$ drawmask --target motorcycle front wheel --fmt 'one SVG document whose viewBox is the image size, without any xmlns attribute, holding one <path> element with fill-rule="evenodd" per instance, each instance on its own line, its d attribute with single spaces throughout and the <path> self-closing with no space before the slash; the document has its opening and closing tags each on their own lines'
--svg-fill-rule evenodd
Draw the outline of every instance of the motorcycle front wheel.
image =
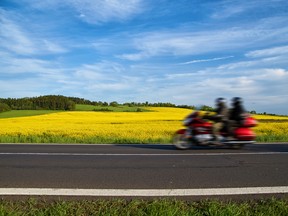
<svg viewBox="0 0 288 216">
<path fill-rule="evenodd" d="M 173 145 L 178 149 L 184 150 L 188 149 L 192 147 L 192 143 L 185 137 L 185 134 L 183 134 L 175 133 L 172 140 Z"/>
</svg>

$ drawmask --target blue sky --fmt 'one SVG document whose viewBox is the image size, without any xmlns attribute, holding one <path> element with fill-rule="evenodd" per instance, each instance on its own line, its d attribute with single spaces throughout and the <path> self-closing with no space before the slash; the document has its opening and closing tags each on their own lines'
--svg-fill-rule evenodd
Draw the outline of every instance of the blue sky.
<svg viewBox="0 0 288 216">
<path fill-rule="evenodd" d="M 95 101 L 140 102 L 169 102 L 177 104 L 196 105 L 204 104 L 214 106 L 214 99 L 220 96 L 227 98 L 228 102 L 234 95 L 243 97 L 246 109 L 279 114 L 288 114 L 288 0 L 125 0 L 51 0 L 47 1 L 31 0 L 0 0 L 0 97 L 28 97 L 53 94 L 79 97 Z"/>
</svg>

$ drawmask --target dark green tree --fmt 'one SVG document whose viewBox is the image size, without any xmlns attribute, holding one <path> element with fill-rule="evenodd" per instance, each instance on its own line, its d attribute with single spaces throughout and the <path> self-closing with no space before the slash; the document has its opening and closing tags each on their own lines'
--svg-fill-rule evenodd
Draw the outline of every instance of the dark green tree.
<svg viewBox="0 0 288 216">
<path fill-rule="evenodd" d="M 4 103 L 1 103 L 0 101 L 0 112 L 10 111 L 11 110 L 10 106 Z"/>
</svg>

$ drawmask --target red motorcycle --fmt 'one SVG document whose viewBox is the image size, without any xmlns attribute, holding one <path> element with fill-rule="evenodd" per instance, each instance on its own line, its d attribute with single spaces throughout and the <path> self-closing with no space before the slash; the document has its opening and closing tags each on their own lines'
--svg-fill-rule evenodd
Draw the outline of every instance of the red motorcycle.
<svg viewBox="0 0 288 216">
<path fill-rule="evenodd" d="M 233 139 L 227 139 L 228 135 L 227 128 L 225 130 L 225 126 L 221 131 L 221 134 L 219 138 L 220 142 L 216 143 L 213 139 L 212 128 L 212 123 L 205 119 L 200 117 L 200 111 L 195 111 L 184 119 L 183 125 L 187 128 L 181 129 L 176 132 L 173 137 L 173 144 L 176 148 L 181 149 L 188 149 L 193 147 L 191 146 L 209 146 L 222 145 L 238 149 L 242 147 L 247 144 L 251 144 L 255 142 L 256 135 L 251 128 L 257 126 L 257 122 L 251 115 L 247 114 L 241 126 L 234 129 Z"/>
</svg>

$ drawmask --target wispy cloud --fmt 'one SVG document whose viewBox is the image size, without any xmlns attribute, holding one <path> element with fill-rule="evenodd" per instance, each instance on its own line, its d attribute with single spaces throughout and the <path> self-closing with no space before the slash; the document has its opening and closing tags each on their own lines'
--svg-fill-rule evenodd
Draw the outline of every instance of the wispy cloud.
<svg viewBox="0 0 288 216">
<path fill-rule="evenodd" d="M 112 21 L 113 22 L 121 22 L 130 18 L 140 13 L 145 10 L 145 1 L 141 0 L 124 0 L 126 1 L 118 0 L 67 0 L 57 1 L 59 0 L 40 1 L 28 0 L 24 0 L 25 4 L 29 4 L 31 7 L 46 11 L 47 10 L 63 9 L 64 8 L 72 10 L 74 16 L 86 22 L 94 24 L 99 24 Z"/>
<path fill-rule="evenodd" d="M 12 21 L 7 18 L 7 13 L 6 15 L 5 11 L 0 9 L 0 30 L 1 28 L 0 35 L 0 47 L 4 48 L 15 53 L 24 54 L 31 54 L 35 53 L 37 49 L 34 44 L 29 38 L 25 32 L 21 29 L 21 27 L 16 24 Z"/>
<path fill-rule="evenodd" d="M 283 35 L 288 35 L 288 27 L 284 24 L 287 20 L 287 18 L 270 20 L 268 19 L 260 21 L 253 26 L 248 24 L 245 26 L 235 28 L 228 27 L 220 30 L 216 29 L 194 32 L 179 28 L 173 32 L 167 31 L 162 31 L 148 32 L 132 36 L 133 44 L 135 52 L 125 53 L 118 55 L 118 57 L 129 60 L 139 60 L 153 56 L 166 55 L 172 55 L 176 56 L 187 55 L 196 55 L 217 52 L 225 52 L 239 49 L 248 48 L 252 49 L 264 43 L 267 45 L 272 44 L 275 38 L 284 42 L 288 42 L 288 38 Z"/>
<path fill-rule="evenodd" d="M 224 57 L 221 57 L 209 59 L 199 59 L 186 62 L 182 63 L 177 64 L 179 65 L 184 65 L 198 63 L 207 62 L 216 61 L 223 60 L 235 57 L 233 56 L 228 56 Z"/>
<path fill-rule="evenodd" d="M 157 88 L 156 94 L 154 93 L 155 89 L 151 88 L 145 88 L 147 85 L 143 82 L 143 87 L 147 91 L 142 95 L 145 99 L 146 95 L 151 95 L 156 98 L 161 94 L 161 97 L 178 104 L 185 104 L 190 103 L 195 105 L 195 101 L 200 104 L 206 104 L 214 106 L 214 99 L 220 96 L 229 99 L 236 96 L 244 97 L 244 105 L 249 110 L 255 109 L 260 112 L 272 110 L 277 108 L 282 109 L 282 113 L 284 113 L 283 109 L 287 103 L 287 98 L 280 95 L 288 95 L 288 90 L 285 84 L 288 82 L 288 71 L 282 68 L 260 69 L 252 69 L 246 68 L 245 70 L 233 71 L 234 70 L 228 71 L 225 76 L 219 69 L 211 67 L 213 68 L 206 69 L 205 72 L 197 71 L 189 74 L 174 74 L 173 78 L 169 77 L 159 77 L 159 81 L 156 83 L 165 83 L 165 85 L 161 85 L 161 88 Z"/>
<path fill-rule="evenodd" d="M 256 58 L 261 57 L 273 56 L 277 56 L 285 54 L 288 54 L 288 46 L 281 46 L 277 47 L 274 47 L 266 49 L 257 50 L 248 52 L 246 55 L 248 57 Z"/>
<path fill-rule="evenodd" d="M 250 51 L 243 55 L 247 58 L 240 61 L 239 61 L 227 64 L 223 64 L 218 67 L 218 69 L 223 70 L 244 70 L 247 68 L 263 68 L 265 71 L 265 68 L 278 67 L 282 65 L 284 66 L 287 62 L 288 54 L 288 46 L 278 46 L 276 47 L 272 47 L 265 49 L 256 50 Z"/>
<path fill-rule="evenodd" d="M 67 49 L 60 45 L 51 41 L 52 40 L 44 39 L 39 42 L 43 43 L 43 45 L 44 49 L 48 51 L 48 52 L 55 53 L 63 53 L 68 51 Z"/>
<path fill-rule="evenodd" d="M 212 3 L 215 12 L 212 13 L 211 16 L 214 19 L 224 19 L 236 17 L 245 14 L 245 16 L 250 17 L 253 13 L 253 16 L 263 16 L 267 10 L 270 14 L 273 9 L 281 7 L 286 0 L 269 0 L 271 1 L 255 0 L 246 1 L 238 0 L 225 0 L 223 1 L 216 1 Z M 285 13 L 285 10 L 283 10 L 283 13 Z"/>
<path fill-rule="evenodd" d="M 12 80 L 8 82 L 5 80 L 1 80 L 0 78 L 1 93 L 1 97 L 10 97 L 14 98 L 25 97 L 31 97 L 38 96 L 43 94 L 44 93 L 39 90 L 42 88 L 48 87 L 38 80 L 40 79 L 27 78 L 23 78 L 20 80 Z"/>
<path fill-rule="evenodd" d="M 76 0 L 68 1 L 66 0 L 66 4 L 71 6 L 79 13 L 79 17 L 85 21 L 92 23 L 99 23 L 113 21 L 126 20 L 141 12 L 144 6 L 142 0 L 128 0 L 124 1 L 120 0 L 105 0 L 107 1 L 92 0 L 74 1 Z"/>
<path fill-rule="evenodd" d="M 0 8 L 0 48 L 4 49 L 12 53 L 22 55 L 44 54 L 51 53 L 60 53 L 67 52 L 67 49 L 56 43 L 52 41 L 48 38 L 42 38 L 33 33 L 33 29 L 29 29 L 29 26 L 22 26 L 21 20 L 17 20 L 21 18 L 21 17 L 15 20 L 12 18 L 14 14 L 11 14 Z"/>
<path fill-rule="evenodd" d="M 72 72 L 71 81 L 76 80 L 83 84 L 83 89 L 87 90 L 90 94 L 91 91 L 95 91 L 99 94 L 104 91 L 115 92 L 122 90 L 122 91 L 135 89 L 135 88 L 140 80 L 136 77 L 130 75 L 126 75 L 126 69 L 123 65 L 113 62 L 108 61 L 104 61 L 91 65 L 83 65 Z M 112 94 L 111 97 L 114 101 L 116 99 Z"/>
</svg>

